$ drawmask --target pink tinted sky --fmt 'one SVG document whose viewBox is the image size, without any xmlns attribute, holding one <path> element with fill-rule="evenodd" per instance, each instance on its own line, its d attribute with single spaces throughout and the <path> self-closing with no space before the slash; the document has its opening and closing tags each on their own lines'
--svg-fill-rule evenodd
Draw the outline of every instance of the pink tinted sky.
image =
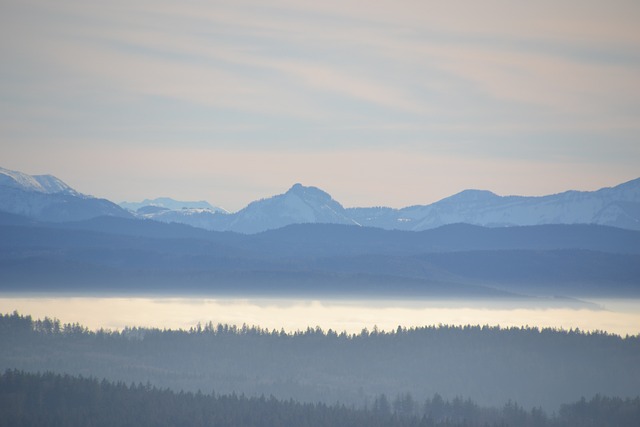
<svg viewBox="0 0 640 427">
<path fill-rule="evenodd" d="M 118 201 L 167 196 L 182 199 L 204 199 L 233 211 L 253 200 L 283 192 L 295 182 L 322 187 L 346 206 L 425 204 L 467 188 L 489 189 L 500 194 L 539 195 L 573 189 L 591 190 L 640 177 L 640 3 L 633 1 L 502 2 L 346 1 L 307 2 L 295 1 L 174 2 L 158 0 L 95 2 L 72 0 L 4 0 L 0 22 L 0 166 L 33 174 L 52 173 L 80 191 Z"/>
</svg>

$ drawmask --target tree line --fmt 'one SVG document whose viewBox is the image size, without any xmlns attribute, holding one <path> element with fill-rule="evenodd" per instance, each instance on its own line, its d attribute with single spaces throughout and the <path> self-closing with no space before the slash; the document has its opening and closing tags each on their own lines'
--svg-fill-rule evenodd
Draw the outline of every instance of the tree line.
<svg viewBox="0 0 640 427">
<path fill-rule="evenodd" d="M 215 391 L 226 394 L 237 392 L 251 396 L 272 395 L 280 399 L 294 398 L 299 401 L 333 403 L 338 401 L 359 407 L 371 407 L 380 395 L 396 396 L 408 393 L 417 401 L 423 402 L 437 393 L 452 402 L 457 396 L 469 398 L 483 406 L 500 407 L 510 399 L 528 409 L 541 407 L 550 412 L 557 411 L 562 403 L 600 395 L 632 397 L 637 394 L 640 381 L 640 336 L 623 337 L 603 332 L 525 328 L 429 326 L 381 331 L 375 328 L 355 334 L 315 328 L 289 333 L 282 330 L 266 330 L 259 327 L 205 324 L 186 330 L 127 328 L 120 331 L 90 330 L 78 324 L 63 324 L 55 319 L 37 319 L 13 313 L 0 316 L 0 370 L 17 369 L 29 372 L 52 372 L 105 378 L 111 381 L 149 383 L 177 391 Z"/>
<path fill-rule="evenodd" d="M 31 374 L 9 369 L 0 376 L 0 427 L 59 426 L 73 427 L 162 426 L 273 427 L 288 426 L 311 427 L 378 427 L 456 427 L 493 426 L 544 427 L 637 426 L 640 421 L 640 398 L 630 399 L 599 397 L 563 405 L 557 415 L 549 416 L 540 409 L 525 410 L 510 401 L 501 409 L 481 408 L 473 402 L 459 399 L 448 401 L 437 395 L 426 401 L 419 412 L 407 411 L 406 403 L 412 399 L 410 395 L 398 396 L 392 403 L 382 394 L 371 408 L 348 407 L 342 404 L 306 403 L 261 396 L 256 397 L 234 394 L 227 395 L 180 392 L 153 387 L 148 384 L 132 384 L 49 373 Z"/>
</svg>

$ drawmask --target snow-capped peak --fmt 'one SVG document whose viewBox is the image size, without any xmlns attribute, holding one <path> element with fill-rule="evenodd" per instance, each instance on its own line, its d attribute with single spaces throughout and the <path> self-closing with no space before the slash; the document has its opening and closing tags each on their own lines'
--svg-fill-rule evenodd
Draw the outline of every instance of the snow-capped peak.
<svg viewBox="0 0 640 427">
<path fill-rule="evenodd" d="M 119 203 L 121 207 L 134 212 L 139 210 L 141 208 L 151 206 L 176 211 L 181 211 L 185 209 L 193 210 L 194 209 L 198 209 L 206 211 L 222 213 L 228 213 L 224 208 L 212 205 L 206 201 L 183 201 L 177 200 L 167 197 L 159 197 L 154 199 L 145 199 L 141 202 L 123 202 Z"/>
<path fill-rule="evenodd" d="M 51 175 L 38 175 L 32 176 L 21 172 L 0 168 L 0 185 L 18 189 L 25 191 L 30 191 L 48 194 L 62 193 L 79 196 L 80 194 L 59 179 Z"/>
</svg>

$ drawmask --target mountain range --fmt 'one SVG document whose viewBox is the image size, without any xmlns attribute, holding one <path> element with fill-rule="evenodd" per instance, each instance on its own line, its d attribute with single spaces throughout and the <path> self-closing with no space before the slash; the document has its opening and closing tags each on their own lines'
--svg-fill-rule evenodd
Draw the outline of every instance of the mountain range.
<svg viewBox="0 0 640 427">
<path fill-rule="evenodd" d="M 357 208 L 345 208 L 322 189 L 296 184 L 283 194 L 253 202 L 238 212 L 219 215 L 220 211 L 194 211 L 188 209 L 142 213 L 147 218 L 167 222 L 178 222 L 211 230 L 254 233 L 298 223 L 324 223 L 357 225 L 394 230 L 422 231 L 449 224 L 462 223 L 493 227 L 552 224 L 598 224 L 638 230 L 640 226 L 640 178 L 611 188 L 605 188 L 591 192 L 568 191 L 563 193 L 541 197 L 499 196 L 489 191 L 467 190 L 429 205 L 419 205 L 398 209 L 383 207 Z"/>
<path fill-rule="evenodd" d="M 282 295 L 323 295 L 399 297 L 440 297 L 529 298 L 576 297 L 593 295 L 615 297 L 640 295 L 640 236 L 638 199 L 640 179 L 592 192 L 569 192 L 543 197 L 501 197 L 485 191 L 468 190 L 430 205 L 404 208 L 345 208 L 321 189 L 296 184 L 284 194 L 253 202 L 239 212 L 229 213 L 206 202 L 184 202 L 163 198 L 123 206 L 79 193 L 53 176 L 32 176 L 0 168 L 0 291 L 147 292 Z"/>
<path fill-rule="evenodd" d="M 178 201 L 168 198 L 145 199 L 141 202 L 123 202 L 118 205 L 107 200 L 81 194 L 60 180 L 50 175 L 31 176 L 23 173 L 0 168 L 0 211 L 22 215 L 41 221 L 61 222 L 82 220 L 103 216 L 136 217 L 168 223 L 180 223 L 215 231 L 230 231 L 248 234 L 279 228 L 292 224 L 321 223 L 365 226 L 393 230 L 422 231 L 449 224 L 464 223 L 489 227 L 521 226 L 551 224 L 598 224 L 640 231 L 640 178 L 616 186 L 595 191 L 571 191 L 539 197 L 511 196 L 500 196 L 485 190 L 467 190 L 428 205 L 418 205 L 397 209 L 385 207 L 346 208 L 321 189 L 312 186 L 294 185 L 285 193 L 255 201 L 239 211 L 232 213 L 203 201 L 198 202 Z"/>
</svg>

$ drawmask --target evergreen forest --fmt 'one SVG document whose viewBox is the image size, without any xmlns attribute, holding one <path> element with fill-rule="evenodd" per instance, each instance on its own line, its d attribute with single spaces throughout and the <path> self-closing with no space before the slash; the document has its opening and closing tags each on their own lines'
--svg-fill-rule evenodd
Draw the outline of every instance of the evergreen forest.
<svg viewBox="0 0 640 427">
<path fill-rule="evenodd" d="M 404 403 L 404 412 L 416 414 L 425 401 L 436 395 L 450 402 L 471 400 L 481 406 L 499 408 L 510 402 L 528 410 L 539 407 L 548 413 L 558 412 L 562 404 L 593 398 L 598 395 L 633 399 L 638 395 L 640 380 L 640 337 L 570 330 L 476 326 L 457 327 L 441 325 L 388 331 L 364 330 L 357 334 L 310 328 L 298 332 L 270 331 L 258 327 L 205 324 L 186 330 L 128 328 L 118 331 L 101 330 L 91 331 L 79 324 L 63 324 L 55 319 L 37 319 L 14 312 L 0 316 L 0 370 L 15 369 L 26 372 L 48 372 L 103 379 L 112 382 L 147 384 L 177 392 L 240 394 L 252 397 L 271 396 L 284 401 L 331 404 L 338 402 L 349 407 L 372 408 L 381 395 L 389 396 L 392 407 L 395 396 L 412 396 Z"/>
<path fill-rule="evenodd" d="M 373 406 L 358 409 L 340 404 L 302 403 L 291 400 L 279 400 L 272 397 L 250 397 L 236 394 L 222 395 L 172 391 L 141 384 L 115 383 L 96 379 L 53 374 L 29 374 L 8 369 L 0 377 L 0 427 L 58 426 L 75 427 L 162 426 L 275 427 L 285 426 L 312 427 L 378 427 L 482 426 L 561 427 L 635 427 L 640 420 L 640 398 L 625 399 L 596 396 L 591 399 L 562 405 L 558 413 L 550 417 L 538 407 L 528 411 L 511 402 L 498 409 L 482 408 L 468 400 L 455 399 L 447 402 L 437 395 L 421 404 L 413 401 L 410 395 L 398 396 L 392 403 L 383 395 L 376 399 Z"/>
</svg>

